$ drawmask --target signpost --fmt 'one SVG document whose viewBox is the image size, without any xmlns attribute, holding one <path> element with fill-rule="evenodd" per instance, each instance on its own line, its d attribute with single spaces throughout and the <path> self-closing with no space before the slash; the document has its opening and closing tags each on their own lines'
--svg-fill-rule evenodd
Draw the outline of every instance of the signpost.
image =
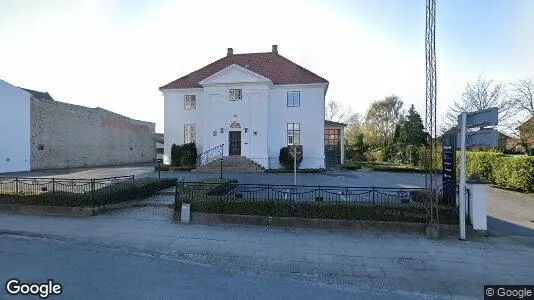
<svg viewBox="0 0 534 300">
<path fill-rule="evenodd" d="M 497 131 L 493 129 L 484 129 L 484 127 L 490 126 L 494 126 L 498 124 L 498 108 L 491 108 L 470 113 L 463 113 L 458 117 L 460 130 L 459 134 L 460 144 L 460 172 L 459 195 L 459 210 L 460 240 L 466 240 L 466 191 L 465 187 L 466 181 L 466 147 L 495 147 L 497 144 Z M 467 133 L 467 128 L 481 128 L 477 131 Z"/>
<path fill-rule="evenodd" d="M 443 136 L 442 155 L 442 165 L 443 173 L 442 177 L 443 187 L 443 203 L 445 204 L 456 203 L 456 135 L 452 134 L 447 134 Z"/>
</svg>

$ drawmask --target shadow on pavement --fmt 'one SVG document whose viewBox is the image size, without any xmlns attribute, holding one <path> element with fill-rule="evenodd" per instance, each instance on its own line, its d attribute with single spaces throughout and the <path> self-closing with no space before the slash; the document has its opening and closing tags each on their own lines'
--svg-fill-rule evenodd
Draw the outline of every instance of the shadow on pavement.
<svg viewBox="0 0 534 300">
<path fill-rule="evenodd" d="M 522 226 L 508 222 L 494 217 L 488 216 L 487 219 L 488 230 L 489 236 L 498 237 L 521 236 L 534 237 L 534 229 Z"/>
</svg>

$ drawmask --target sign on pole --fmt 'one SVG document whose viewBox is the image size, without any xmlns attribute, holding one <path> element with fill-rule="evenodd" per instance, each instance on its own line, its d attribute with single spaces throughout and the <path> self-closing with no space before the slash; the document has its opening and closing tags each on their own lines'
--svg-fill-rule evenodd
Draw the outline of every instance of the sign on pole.
<svg viewBox="0 0 534 300">
<path fill-rule="evenodd" d="M 495 108 L 491 108 L 478 111 L 469 113 L 467 113 L 467 119 L 466 128 L 481 127 L 494 126 L 498 124 L 498 107 L 493 107 Z M 461 114 L 458 118 L 458 124 L 461 124 Z"/>
<path fill-rule="evenodd" d="M 466 240 L 466 191 L 465 187 L 466 181 L 466 171 L 467 147 L 495 147 L 497 144 L 497 138 L 498 134 L 496 130 L 492 129 L 482 129 L 469 133 L 467 132 L 467 128 L 477 127 L 481 128 L 489 126 L 494 126 L 498 124 L 498 108 L 491 108 L 470 113 L 463 113 L 458 117 L 460 133 L 458 137 L 460 141 L 460 171 L 459 194 L 459 223 L 460 227 L 459 240 Z"/>
<path fill-rule="evenodd" d="M 498 146 L 498 131 L 494 129 L 484 129 L 480 130 L 471 132 L 467 132 L 466 137 L 466 148 L 492 148 Z M 457 138 L 460 139 L 461 132 L 459 132 Z"/>
<path fill-rule="evenodd" d="M 456 203 L 456 135 L 452 134 L 447 134 L 443 135 L 442 156 L 442 166 L 443 172 L 442 176 L 443 188 L 443 203 L 445 204 Z"/>
</svg>

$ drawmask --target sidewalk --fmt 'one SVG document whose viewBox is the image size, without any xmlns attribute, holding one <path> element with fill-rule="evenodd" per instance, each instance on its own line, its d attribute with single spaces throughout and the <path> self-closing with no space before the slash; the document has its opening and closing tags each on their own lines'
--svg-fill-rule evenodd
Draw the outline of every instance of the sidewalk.
<svg viewBox="0 0 534 300">
<path fill-rule="evenodd" d="M 0 234 L 25 234 L 128 250 L 154 253 L 188 261 L 216 265 L 220 267 L 286 273 L 299 273 L 313 280 L 350 284 L 355 284 L 358 288 L 379 290 L 396 293 L 417 292 L 423 295 L 483 297 L 483 284 L 534 284 L 534 238 L 478 238 L 463 242 L 453 239 L 434 241 L 418 235 L 287 229 L 240 226 L 213 226 L 171 223 L 172 210 L 168 208 L 147 206 L 122 210 L 90 218 L 77 218 L 0 214 Z"/>
</svg>

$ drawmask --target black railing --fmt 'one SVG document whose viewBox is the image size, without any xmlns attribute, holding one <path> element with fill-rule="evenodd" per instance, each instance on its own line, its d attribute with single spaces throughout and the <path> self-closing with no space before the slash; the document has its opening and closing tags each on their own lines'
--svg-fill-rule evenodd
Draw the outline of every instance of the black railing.
<svg viewBox="0 0 534 300">
<path fill-rule="evenodd" d="M 431 192 L 424 188 L 398 188 L 376 187 L 353 187 L 331 186 L 307 186 L 258 184 L 216 183 L 184 182 L 177 182 L 176 195 L 176 201 L 198 201 L 209 200 L 232 201 L 261 201 L 292 202 L 296 203 L 303 202 L 319 202 L 357 204 L 380 205 L 402 205 L 406 204 L 419 205 L 425 205 L 432 197 Z"/>
<path fill-rule="evenodd" d="M 224 144 L 220 145 L 212 148 L 202 153 L 197 156 L 196 166 L 199 167 L 203 165 L 207 164 L 219 158 L 223 157 L 224 153 Z"/>
<path fill-rule="evenodd" d="M 131 176 L 127 176 L 92 179 L 75 179 L 53 178 L 2 177 L 0 177 L 0 204 L 25 204 L 48 205 L 83 206 L 92 206 L 100 203 L 115 195 L 117 191 L 135 187 L 135 178 L 132 174 Z"/>
</svg>

